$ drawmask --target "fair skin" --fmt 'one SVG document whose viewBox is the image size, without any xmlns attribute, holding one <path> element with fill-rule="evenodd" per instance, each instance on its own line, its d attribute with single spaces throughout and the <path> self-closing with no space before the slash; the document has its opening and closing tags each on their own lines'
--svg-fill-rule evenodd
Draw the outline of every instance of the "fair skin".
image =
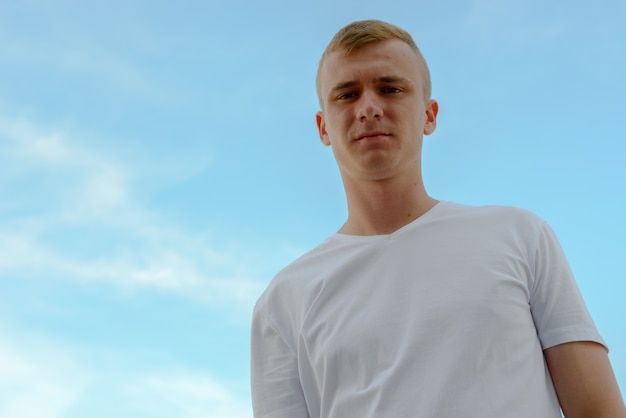
<svg viewBox="0 0 626 418">
<path fill-rule="evenodd" d="M 336 51 L 327 56 L 320 73 L 320 93 L 324 110 L 316 115 L 321 142 L 325 145 L 331 146 L 339 166 L 347 197 L 349 217 L 340 232 L 355 235 L 370 235 L 390 233 L 407 224 L 434 206 L 437 202 L 426 194 L 421 175 L 421 159 L 422 137 L 435 131 L 438 106 L 435 100 L 424 101 L 418 60 L 413 50 L 402 41 L 392 40 L 364 46 L 347 57 Z"/>
<path fill-rule="evenodd" d="M 544 350 L 544 354 L 561 407 L 566 418 L 626 418 L 626 409 L 605 348 L 596 343 L 583 341 L 562 344 Z"/>
<path fill-rule="evenodd" d="M 338 51 L 330 52 L 320 69 L 320 96 L 323 110 L 317 113 L 316 117 L 321 143 L 332 148 L 343 180 L 348 206 L 348 219 L 339 232 L 352 235 L 379 235 L 393 232 L 425 213 L 438 202 L 425 191 L 421 169 L 422 136 L 431 134 L 436 128 L 438 105 L 435 100 L 424 100 L 418 60 L 411 47 L 398 39 L 367 44 L 347 56 Z M 590 342 L 572 342 L 548 348 L 544 353 L 561 406 L 567 418 L 626 418 L 626 411 L 605 349 L 601 345 Z"/>
</svg>

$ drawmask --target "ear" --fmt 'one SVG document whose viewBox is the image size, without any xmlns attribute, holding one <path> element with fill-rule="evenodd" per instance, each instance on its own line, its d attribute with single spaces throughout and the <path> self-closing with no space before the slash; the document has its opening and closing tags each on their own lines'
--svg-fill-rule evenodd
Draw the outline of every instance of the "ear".
<svg viewBox="0 0 626 418">
<path fill-rule="evenodd" d="M 323 145 L 327 146 L 331 145 L 328 134 L 326 130 L 326 124 L 324 120 L 323 112 L 319 110 L 316 114 L 316 121 L 320 139 Z"/>
<path fill-rule="evenodd" d="M 428 135 L 432 134 L 435 130 L 437 125 L 436 120 L 438 112 L 438 104 L 436 100 L 429 100 L 426 106 L 425 113 L 426 111 L 426 121 L 424 127 L 424 135 Z"/>
</svg>

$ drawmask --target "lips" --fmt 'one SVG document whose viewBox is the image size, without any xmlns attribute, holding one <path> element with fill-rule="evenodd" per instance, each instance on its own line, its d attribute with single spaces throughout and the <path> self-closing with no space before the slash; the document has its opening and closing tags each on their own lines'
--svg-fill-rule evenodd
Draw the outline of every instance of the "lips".
<svg viewBox="0 0 626 418">
<path fill-rule="evenodd" d="M 385 137 L 390 136 L 390 134 L 385 132 L 379 131 L 370 131 L 372 132 L 367 132 L 360 134 L 356 137 L 356 141 L 358 141 L 370 139 L 377 139 L 381 137 Z"/>
</svg>

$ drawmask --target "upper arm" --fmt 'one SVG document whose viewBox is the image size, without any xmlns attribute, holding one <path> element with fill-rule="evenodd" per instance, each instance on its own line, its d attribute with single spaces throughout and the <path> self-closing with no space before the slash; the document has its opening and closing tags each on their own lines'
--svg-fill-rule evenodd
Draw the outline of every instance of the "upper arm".
<svg viewBox="0 0 626 418">
<path fill-rule="evenodd" d="M 561 407 L 566 418 L 587 418 L 591 417 L 626 418 L 626 410 L 605 348 L 598 343 L 586 341 L 579 341 L 557 345 L 544 350 L 544 354 Z"/>
<path fill-rule="evenodd" d="M 290 418 L 308 418 L 308 412 L 299 377 L 297 356 L 267 317 L 261 312 L 255 310 L 252 324 L 251 343 L 251 380 L 252 400 L 255 417 Z"/>
</svg>

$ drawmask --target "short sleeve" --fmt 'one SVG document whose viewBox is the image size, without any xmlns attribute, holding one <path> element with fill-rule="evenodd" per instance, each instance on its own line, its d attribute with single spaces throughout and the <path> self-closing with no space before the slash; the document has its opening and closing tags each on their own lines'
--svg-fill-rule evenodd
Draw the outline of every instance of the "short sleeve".
<svg viewBox="0 0 626 418">
<path fill-rule="evenodd" d="M 251 334 L 251 384 L 254 418 L 308 418 L 309 416 L 299 377 L 297 357 L 296 353 L 292 350 L 264 312 L 257 306 L 254 311 Z"/>
<path fill-rule="evenodd" d="M 581 295 L 572 272 L 561 247 L 554 233 L 547 223 L 543 222 L 539 230 L 534 257 L 534 270 L 530 290 L 530 306 L 537 332 L 543 349 L 564 343 L 576 341 L 592 341 L 607 346 L 598 332 Z"/>
</svg>

